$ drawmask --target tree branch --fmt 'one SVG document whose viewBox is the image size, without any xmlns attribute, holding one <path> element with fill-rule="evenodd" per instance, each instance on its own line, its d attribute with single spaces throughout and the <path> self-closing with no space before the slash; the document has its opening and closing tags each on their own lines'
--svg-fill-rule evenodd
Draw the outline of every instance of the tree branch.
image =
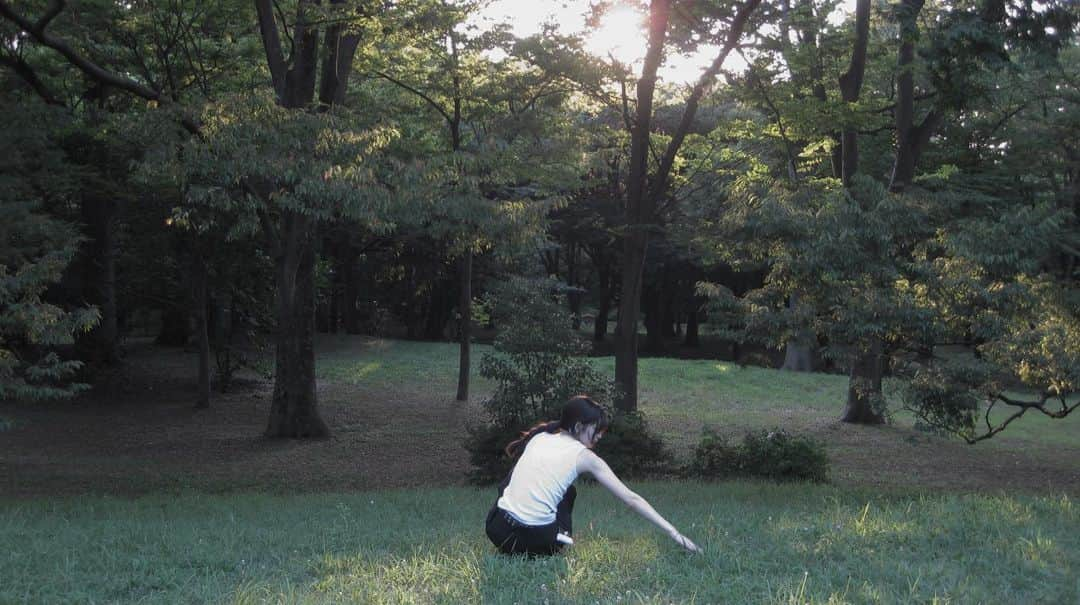
<svg viewBox="0 0 1080 605">
<path fill-rule="evenodd" d="M 625 127 L 628 132 L 632 130 L 632 120 L 630 115 L 626 83 L 625 79 L 620 78 L 621 102 L 622 115 Z"/>
<path fill-rule="evenodd" d="M 695 85 L 688 99 L 679 125 L 672 137 L 660 161 L 660 165 L 650 195 L 656 200 L 666 187 L 667 177 L 673 166 L 677 153 L 690 129 L 700 100 L 711 86 L 730 52 L 736 48 L 745 26 L 751 15 L 761 4 L 761 0 L 747 0 L 738 10 L 731 24 L 723 47 L 710 66 L 701 76 Z"/>
<path fill-rule="evenodd" d="M 792 181 L 797 183 L 799 180 L 798 168 L 793 148 L 794 146 L 788 137 L 781 112 L 769 96 L 768 92 L 759 76 L 755 72 L 752 66 L 749 69 L 749 77 L 756 85 L 760 92 L 762 97 L 767 105 L 774 115 L 781 139 L 784 144 L 784 150 L 787 161 L 789 176 Z M 746 61 L 747 65 L 751 65 L 751 61 L 746 56 L 740 48 L 737 53 Z"/>
<path fill-rule="evenodd" d="M 421 98 L 429 104 L 444 117 L 448 124 L 453 124 L 453 118 L 446 110 L 430 97 L 421 91 L 381 71 L 375 71 L 374 74 L 379 77 L 387 80 L 405 90 Z"/>
<path fill-rule="evenodd" d="M 63 106 L 66 104 L 59 100 L 45 84 L 40 80 L 35 71 L 23 58 L 16 55 L 9 55 L 5 54 L 0 56 L 0 64 L 7 65 L 31 87 L 44 102 L 50 105 Z"/>
<path fill-rule="evenodd" d="M 45 32 L 43 26 L 53 19 L 63 6 L 63 2 L 54 2 L 45 16 L 36 23 L 13 11 L 7 2 L 0 1 L 0 15 L 17 25 L 42 45 L 54 49 L 94 80 L 107 85 L 124 90 L 150 101 L 163 101 L 161 93 L 135 81 L 110 72 L 75 52 L 66 42 Z"/>
<path fill-rule="evenodd" d="M 872 110 L 866 110 L 866 113 L 871 114 L 877 114 L 890 112 L 896 109 L 898 103 L 893 103 L 886 106 Z M 915 102 L 931 99 L 938 95 L 936 92 L 930 92 L 917 95 L 913 98 Z"/>
<path fill-rule="evenodd" d="M 1046 403 L 1050 397 L 1050 393 L 1043 393 L 1038 401 L 1024 401 L 1013 399 L 1002 394 L 997 394 L 991 401 L 985 412 L 983 419 L 987 429 L 985 433 L 972 437 L 964 436 L 965 441 L 969 444 L 974 444 L 990 438 L 1004 430 L 1009 424 L 1021 417 L 1029 410 L 1034 409 L 1051 418 L 1060 419 L 1064 418 L 1080 406 L 1080 400 L 1071 406 L 1067 404 L 1064 397 L 1060 397 L 1061 410 L 1050 410 L 1046 408 Z M 990 417 L 993 407 L 998 401 L 1019 409 L 995 426 L 990 421 Z"/>
<path fill-rule="evenodd" d="M 47 9 L 45 14 L 34 24 L 34 28 L 38 30 L 43 31 L 51 21 L 61 13 L 66 3 L 62 0 L 54 0 Z"/>
<path fill-rule="evenodd" d="M 44 26 L 53 20 L 63 7 L 64 2 L 53 2 L 45 16 L 34 22 L 12 10 L 8 2 L 0 1 L 0 16 L 14 23 L 39 43 L 58 52 L 72 64 L 92 79 L 104 85 L 114 87 L 150 101 L 154 101 L 164 105 L 170 103 L 170 99 L 159 91 L 148 87 L 134 80 L 110 72 L 79 54 L 63 40 L 50 35 L 44 30 Z M 201 125 L 189 115 L 184 114 L 180 118 L 181 125 L 193 135 L 201 136 Z"/>
</svg>

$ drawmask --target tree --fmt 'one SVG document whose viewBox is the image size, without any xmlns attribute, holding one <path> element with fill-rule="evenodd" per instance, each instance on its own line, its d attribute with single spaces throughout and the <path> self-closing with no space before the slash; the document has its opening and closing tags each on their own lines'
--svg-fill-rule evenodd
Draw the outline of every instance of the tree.
<svg viewBox="0 0 1080 605">
<path fill-rule="evenodd" d="M 434 111 L 443 127 L 435 147 L 420 151 L 425 157 L 434 204 L 424 230 L 448 243 L 451 256 L 458 258 L 459 371 L 456 400 L 468 401 L 471 355 L 474 256 L 500 242 L 505 247 L 529 238 L 536 230 L 542 211 L 521 212 L 522 204 L 537 207 L 542 198 L 558 193 L 565 173 L 565 132 L 558 132 L 561 121 L 550 110 L 561 107 L 567 91 L 554 86 L 551 77 L 528 69 L 514 57 L 494 61 L 488 53 L 509 46 L 510 39 L 500 28 L 478 33 L 465 23 L 483 4 L 479 2 L 435 0 L 417 3 L 402 17 L 425 26 L 398 48 L 389 48 L 371 73 L 419 99 L 425 108 Z M 536 117 L 541 114 L 550 118 L 546 123 Z"/>
<path fill-rule="evenodd" d="M 71 199 L 76 193 L 72 168 L 66 164 L 54 141 L 46 135 L 41 125 L 65 120 L 62 114 L 28 101 L 24 106 L 26 112 L 17 116 L 7 111 L 0 118 L 0 127 L 5 133 L 0 149 L 0 399 L 32 400 L 68 397 L 89 387 L 71 379 L 82 366 L 82 361 L 61 358 L 60 349 L 72 345 L 77 334 L 89 332 L 101 316 L 95 308 L 63 308 L 47 301 L 47 290 L 58 282 L 77 251 L 80 239 L 72 225 L 60 221 L 43 212 L 43 205 Z"/>
<path fill-rule="evenodd" d="M 918 127 L 908 111 L 895 106 L 898 130 L 934 125 L 933 112 L 959 113 L 962 124 L 948 128 L 935 147 L 924 130 L 898 154 L 913 153 L 912 162 L 932 148 L 933 168 L 905 183 L 897 179 L 895 166 L 888 184 L 856 171 L 847 183 L 815 178 L 794 185 L 777 178 L 777 162 L 763 153 L 744 152 L 745 170 L 736 169 L 724 183 L 729 204 L 713 215 L 724 240 L 742 242 L 740 254 L 771 266 L 766 285 L 741 300 L 713 287 L 720 308 L 737 312 L 732 329 L 770 342 L 799 325 L 811 325 L 829 344 L 825 354 L 852 361 L 848 411 L 856 418 L 877 418 L 885 407 L 880 378 L 887 366 L 900 385 L 901 400 L 926 423 L 950 430 L 973 442 L 992 436 L 1028 410 L 1061 419 L 1074 409 L 1076 347 L 1066 342 L 1076 329 L 1075 280 L 1063 272 L 1075 241 L 1075 211 L 1056 194 L 1050 197 L 1027 185 L 1001 156 L 1014 154 L 999 132 L 1026 107 L 1001 80 L 1012 75 L 1043 84 L 1043 91 L 1062 91 L 1064 81 L 1053 44 L 1038 49 L 1014 37 L 1013 58 L 1005 61 L 1002 36 L 987 36 L 985 14 L 959 9 L 938 20 L 943 30 L 932 36 L 924 70 L 915 71 L 933 83 L 933 105 Z M 816 311 L 797 320 L 786 313 L 782 301 L 794 291 L 807 295 Z M 946 344 L 971 346 L 972 355 L 951 356 L 941 353 Z M 1026 153 L 1056 165 L 1055 154 L 1027 146 Z M 1070 19 L 1056 18 L 1055 30 L 1068 37 Z M 1026 397 L 1007 394 L 1009 384 L 1036 394 Z M 1006 417 L 990 414 L 996 405 L 1013 407 Z M 969 129 L 973 119 L 985 133 L 972 138 Z M 1038 64 L 1054 75 L 1040 81 Z M 981 416 L 987 427 L 980 434 L 974 422 Z M 852 115 L 880 113 L 853 108 Z M 1041 97 L 1029 87 L 1023 98 Z M 1030 168 L 1016 155 L 1020 172 Z"/>
<path fill-rule="evenodd" d="M 197 149 L 200 139 L 209 138 L 206 130 L 171 84 L 176 78 L 160 77 L 149 64 L 133 78 L 113 71 L 90 58 L 48 28 L 65 10 L 65 2 L 55 1 L 35 20 L 14 10 L 7 2 L 0 3 L 0 16 L 14 24 L 38 44 L 53 49 L 94 82 L 154 102 L 168 111 L 195 137 L 178 164 L 188 166 L 197 183 L 199 176 L 218 176 L 234 188 L 222 195 L 212 187 L 193 192 L 200 200 L 232 204 L 247 198 L 253 216 L 257 216 L 275 257 L 277 272 L 277 342 L 274 397 L 266 435 L 280 437 L 317 437 L 329 433 L 318 413 L 314 377 L 314 241 L 319 220 L 350 211 L 349 202 L 366 203 L 372 188 L 356 194 L 340 182 L 358 178 L 356 173 L 339 170 L 315 159 L 304 166 L 322 168 L 318 175 L 300 174 L 290 166 L 273 173 L 259 172 L 258 156 L 225 153 L 230 151 L 253 152 L 251 145 L 271 139 L 271 132 L 257 129 L 246 138 L 226 128 L 217 131 L 227 136 L 210 142 L 206 149 Z M 325 126 L 336 118 L 332 110 L 345 100 L 352 59 L 366 27 L 373 26 L 376 7 L 336 0 L 324 7 L 313 1 L 299 0 L 292 23 L 284 22 L 284 13 L 275 14 L 270 1 L 256 0 L 254 6 L 275 105 L 297 116 L 288 120 L 285 114 L 265 110 L 266 95 L 255 95 L 256 108 L 224 104 L 210 105 L 287 126 L 288 135 L 296 137 L 291 146 L 276 140 L 286 159 L 300 160 L 296 152 L 314 148 Z M 352 141 L 347 133 L 337 139 L 330 128 L 328 156 L 332 156 L 336 143 L 355 151 L 385 140 L 385 132 Z M 214 156 L 214 144 L 231 145 L 225 138 L 236 135 L 237 150 L 217 147 L 215 160 L 228 159 L 223 165 L 237 170 L 231 173 L 198 170 L 198 160 Z M 279 18 L 292 45 L 287 57 L 280 36 Z M 313 208 L 304 205 L 316 198 L 341 208 Z M 334 191 L 302 191 L 303 186 L 319 184 Z"/>
<path fill-rule="evenodd" d="M 0 14 L 17 28 L 0 50 L 3 60 L 45 103 L 63 108 L 70 120 L 66 135 L 56 141 L 73 164 L 79 165 L 80 183 L 77 209 L 55 204 L 49 209 L 54 215 L 83 224 L 81 247 L 59 288 L 68 300 L 89 300 L 101 309 L 101 321 L 93 332 L 78 340 L 79 355 L 84 358 L 113 363 L 119 359 L 121 318 L 148 304 L 144 292 L 121 283 L 118 277 L 124 270 L 121 259 L 131 259 L 128 249 L 132 213 L 141 213 L 146 198 L 160 197 L 163 192 L 143 187 L 125 166 L 137 163 L 161 132 L 139 131 L 147 111 L 130 96 L 113 94 L 117 87 L 162 104 L 172 105 L 220 92 L 223 81 L 236 76 L 244 57 L 223 44 L 207 44 L 204 38 L 220 33 L 239 6 L 237 2 L 222 2 L 209 7 L 187 0 L 167 4 L 144 2 L 89 4 L 73 19 L 63 2 L 38 3 L 44 14 L 36 22 L 2 4 Z M 200 347 L 200 403 L 208 402 L 209 383 L 208 354 L 205 346 Z M 181 319 L 178 334 L 187 340 L 187 307 L 166 296 L 169 310 Z M 198 132 L 198 125 L 182 112 L 179 119 L 190 132 Z M 87 76 L 84 84 L 71 74 L 73 66 Z M 160 231 L 161 220 L 149 226 Z M 206 272 L 188 272 L 192 279 Z M 134 79 L 116 74 L 135 74 Z"/>
<path fill-rule="evenodd" d="M 640 77 L 636 81 L 636 103 L 633 116 L 628 125 L 630 133 L 630 158 L 626 186 L 626 222 L 623 245 L 619 315 L 616 343 L 615 378 L 621 393 L 617 406 L 620 411 L 631 412 L 637 410 L 637 391 L 638 321 L 640 310 L 644 261 L 650 234 L 657 222 L 659 208 L 667 196 L 669 181 L 679 151 L 689 131 L 701 100 L 712 86 L 727 56 L 735 49 L 751 16 L 760 4 L 760 0 L 748 0 L 724 16 L 730 17 L 730 24 L 718 19 L 723 26 L 722 45 L 713 60 L 686 97 L 681 116 L 653 170 L 649 170 L 649 156 L 654 121 L 654 100 L 658 70 L 662 62 L 667 44 L 673 2 L 669 0 L 653 0 L 649 6 L 647 47 Z"/>
</svg>

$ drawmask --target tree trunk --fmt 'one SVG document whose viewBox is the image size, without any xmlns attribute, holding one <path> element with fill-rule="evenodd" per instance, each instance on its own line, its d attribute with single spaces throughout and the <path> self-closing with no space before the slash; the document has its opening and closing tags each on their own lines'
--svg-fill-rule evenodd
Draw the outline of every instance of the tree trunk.
<svg viewBox="0 0 1080 605">
<path fill-rule="evenodd" d="M 679 122 L 659 159 L 657 170 L 650 176 L 649 167 L 650 139 L 657 70 L 663 58 L 671 6 L 670 0 L 652 0 L 649 5 L 648 40 L 641 75 L 637 83 L 637 102 L 630 132 L 630 162 L 627 186 L 623 265 L 618 324 L 620 332 L 616 340 L 615 376 L 622 395 L 615 405 L 619 411 L 630 412 L 637 410 L 637 324 L 641 292 L 643 267 L 648 239 L 648 229 L 657 222 L 656 206 L 667 194 L 668 180 L 676 161 L 677 154 L 690 130 L 699 103 L 715 81 L 727 56 L 737 46 L 749 17 L 761 5 L 761 0 L 747 0 L 740 5 L 730 24 L 721 49 L 710 65 L 702 74 L 688 96 Z"/>
<path fill-rule="evenodd" d="M 157 345 L 180 347 L 186 346 L 190 336 L 190 317 L 187 309 L 179 306 L 172 306 L 163 310 L 161 318 L 161 326 L 155 341 Z"/>
<path fill-rule="evenodd" d="M 198 387 L 195 407 L 203 409 L 210 407 L 211 376 L 210 371 L 210 354 L 208 308 L 208 267 L 197 251 L 193 251 L 191 264 L 192 300 L 196 322 L 196 332 L 198 351 Z"/>
<path fill-rule="evenodd" d="M 869 31 L 870 0 L 857 0 L 855 29 L 856 37 L 848 70 L 840 76 L 839 82 L 842 100 L 849 105 L 858 101 L 865 72 Z M 841 178 L 845 187 L 850 185 L 851 179 L 858 169 L 859 156 L 857 142 L 857 133 L 854 126 L 845 122 L 841 136 Z"/>
<path fill-rule="evenodd" d="M 98 307 L 102 318 L 86 338 L 79 338 L 83 358 L 110 364 L 118 360 L 119 327 L 116 288 L 116 260 L 117 256 L 116 227 L 117 204 L 114 200 L 88 197 L 82 201 L 81 214 L 89 236 L 83 247 L 81 258 L 83 293 L 84 300 Z"/>
<path fill-rule="evenodd" d="M 461 289 L 459 303 L 460 322 L 459 335 L 460 339 L 459 360 L 459 374 L 456 401 L 468 401 L 469 393 L 471 329 L 471 305 L 472 297 L 471 293 L 473 254 L 471 250 L 465 253 L 461 260 Z"/>
<path fill-rule="evenodd" d="M 567 269 L 567 285 L 571 287 L 567 295 L 567 301 L 569 309 L 571 313 L 572 329 L 576 331 L 580 330 L 581 324 L 581 312 L 582 292 L 579 287 L 579 280 L 578 273 L 579 269 L 578 256 L 578 247 L 572 242 L 567 245 L 567 253 L 566 257 Z"/>
<path fill-rule="evenodd" d="M 915 38 L 918 34 L 917 16 L 922 7 L 924 0 L 903 0 L 896 7 L 897 18 L 900 25 L 900 44 L 897 63 L 897 100 L 895 112 L 896 136 L 896 151 L 894 165 L 890 183 L 890 190 L 899 192 L 906 188 L 913 178 L 915 165 L 912 149 L 912 126 L 914 122 L 914 80 L 912 71 L 913 67 Z"/>
<path fill-rule="evenodd" d="M 661 290 L 658 297 L 659 309 L 659 319 L 661 330 L 661 339 L 678 337 L 678 316 L 675 310 L 675 302 L 677 291 L 676 284 L 672 281 L 670 268 L 666 264 L 662 269 Z"/>
<path fill-rule="evenodd" d="M 278 325 L 274 395 L 266 435 L 270 437 L 323 437 L 329 434 L 328 427 L 319 416 L 316 395 L 314 349 L 316 289 L 315 284 L 315 259 L 316 223 L 301 213 L 284 207 L 280 211 L 279 228 L 268 230 L 267 237 L 277 237 L 277 317 Z M 288 62 L 284 55 L 271 0 L 255 0 L 259 29 L 274 89 L 281 107 L 297 111 L 310 111 L 315 96 L 319 56 L 319 25 L 311 19 L 316 0 L 301 0 L 297 4 L 291 40 L 293 47 Z M 326 29 L 323 55 L 322 85 L 319 90 L 319 110 L 325 111 L 344 101 L 353 55 L 360 39 L 354 34 L 343 37 L 340 25 L 331 25 Z M 345 0 L 331 0 L 330 4 L 342 4 Z"/>
<path fill-rule="evenodd" d="M 632 412 L 637 410 L 637 394 L 638 320 L 640 308 L 644 261 L 646 252 L 647 238 L 643 231 L 629 233 L 624 236 L 623 259 L 623 267 L 617 326 L 615 354 L 615 380 L 622 394 L 617 403 L 617 409 L 623 412 Z"/>
<path fill-rule="evenodd" d="M 406 325 L 408 339 L 419 339 L 423 329 L 422 322 L 424 318 L 422 311 L 422 301 L 416 294 L 417 290 L 416 269 L 415 265 L 409 263 L 406 268 L 407 280 L 408 285 L 406 299 L 406 305 L 404 311 L 404 321 Z M 421 307 L 420 311 L 417 307 Z"/>
<path fill-rule="evenodd" d="M 430 292 L 428 309 L 424 331 L 424 338 L 428 340 L 443 340 L 445 336 L 444 331 L 449 318 L 449 308 L 452 303 L 450 295 L 451 284 L 446 280 L 438 280 L 444 282 L 440 285 L 437 281 Z"/>
<path fill-rule="evenodd" d="M 335 275 L 335 279 L 331 282 L 329 304 L 327 319 L 327 331 L 331 334 L 337 334 L 340 321 L 340 315 L 341 289 L 338 282 L 339 277 Z"/>
<path fill-rule="evenodd" d="M 611 282 L 611 274 L 610 269 L 597 266 L 598 283 L 600 288 L 598 295 L 596 316 L 594 320 L 593 339 L 596 342 L 604 342 L 608 331 L 608 320 L 610 312 L 613 294 L 613 285 Z"/>
<path fill-rule="evenodd" d="M 786 343 L 784 364 L 780 368 L 784 370 L 798 372 L 812 372 L 814 368 L 814 355 L 816 340 L 814 332 L 808 328 L 803 328 L 792 338 Z M 797 295 L 793 294 L 790 298 L 788 306 L 790 312 L 797 313 L 801 304 Z"/>
<path fill-rule="evenodd" d="M 698 310 L 695 308 L 690 308 L 687 312 L 687 317 L 685 334 L 683 342 L 683 346 L 690 347 L 700 347 L 699 330 L 699 323 Z"/>
<path fill-rule="evenodd" d="M 645 350 L 656 355 L 662 355 L 664 348 L 663 332 L 662 299 L 663 293 L 661 284 L 655 283 L 643 288 L 643 299 L 642 303 L 646 333 L 646 341 Z"/>
<path fill-rule="evenodd" d="M 341 303 L 341 312 L 344 331 L 348 334 L 359 334 L 356 303 L 358 295 L 356 275 L 356 268 L 357 254 L 355 248 L 349 243 L 345 243 L 341 268 L 343 284 L 343 299 Z"/>
<path fill-rule="evenodd" d="M 849 378 L 849 387 L 846 405 L 840 420 L 848 423 L 867 424 L 880 424 L 884 422 L 883 416 L 874 409 L 880 400 L 884 361 L 882 350 L 882 342 L 878 337 L 872 340 L 870 350 L 858 353 L 852 363 Z"/>
<path fill-rule="evenodd" d="M 282 210 L 283 233 L 282 251 L 277 261 L 277 341 L 274 394 L 267 428 L 265 434 L 269 437 L 303 438 L 328 436 L 330 431 L 319 415 L 316 396 L 314 347 L 315 263 L 314 229 L 309 218 L 290 210 Z"/>
<path fill-rule="evenodd" d="M 804 330 L 799 333 L 797 337 L 788 341 L 785 348 L 785 358 L 783 364 L 780 369 L 788 371 L 801 372 L 812 372 L 814 368 L 813 357 L 814 359 L 814 349 L 811 343 L 812 335 L 809 331 Z"/>
<path fill-rule="evenodd" d="M 847 403 L 841 418 L 843 422 L 874 424 L 882 422 L 882 418 L 874 410 L 872 403 L 881 397 L 881 341 L 875 338 L 870 351 L 858 354 L 852 362 Z M 856 38 L 849 69 L 840 78 L 842 99 L 849 103 L 857 101 L 861 89 L 865 68 L 868 37 L 869 0 L 858 0 L 856 7 Z M 842 180 L 845 187 L 849 186 L 852 176 L 857 172 L 859 158 L 856 133 L 853 126 L 847 124 L 842 131 Z"/>
<path fill-rule="evenodd" d="M 213 311 L 209 324 L 211 349 L 218 364 L 218 392 L 223 394 L 227 392 L 232 378 L 232 357 L 236 331 L 241 331 L 239 327 L 239 315 L 235 302 L 235 298 L 230 296 L 218 296 L 212 298 L 210 307 Z"/>
<path fill-rule="evenodd" d="M 615 379 L 621 395 L 615 406 L 621 412 L 633 412 L 637 410 L 637 357 L 638 321 L 641 300 L 644 264 L 648 241 L 647 227 L 655 220 L 655 197 L 650 195 L 648 161 L 654 95 L 657 71 L 662 60 L 671 3 L 666 0 L 652 0 L 650 7 L 648 45 L 641 76 L 637 84 L 637 104 L 630 134 L 631 144 L 626 207 L 626 229 L 623 235 L 623 249 L 621 289 L 615 357 Z"/>
</svg>

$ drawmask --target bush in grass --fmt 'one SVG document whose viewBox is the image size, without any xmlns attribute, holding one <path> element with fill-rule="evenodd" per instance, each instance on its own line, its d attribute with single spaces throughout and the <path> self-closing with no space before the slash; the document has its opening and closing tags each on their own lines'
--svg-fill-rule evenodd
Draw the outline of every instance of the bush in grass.
<svg viewBox="0 0 1080 605">
<path fill-rule="evenodd" d="M 615 473 L 621 476 L 644 477 L 669 474 L 675 471 L 674 458 L 660 439 L 648 427 L 644 414 L 639 411 L 630 413 L 620 413 L 613 416 L 608 431 L 596 447 L 597 453 L 605 460 Z"/>
<path fill-rule="evenodd" d="M 468 477 L 478 484 L 498 482 L 510 471 L 514 463 L 504 453 L 505 446 L 534 424 L 559 417 L 562 407 L 571 397 L 584 393 L 601 402 L 610 401 L 616 395 L 612 382 L 595 370 L 586 357 L 590 345 L 572 327 L 572 318 L 564 301 L 565 286 L 552 279 L 530 279 L 515 277 L 493 289 L 490 308 L 498 330 L 492 352 L 484 355 L 480 363 L 480 375 L 497 383 L 495 390 L 482 404 L 487 417 L 487 423 L 469 427 L 465 443 L 473 468 Z M 658 439 L 649 433 L 643 418 L 635 416 L 614 421 L 603 441 L 611 444 L 605 458 L 617 473 L 621 468 L 630 473 L 651 472 L 658 464 L 649 458 L 665 451 Z M 656 459 L 666 464 L 670 457 Z"/>
<path fill-rule="evenodd" d="M 692 459 L 686 469 L 686 475 L 711 478 L 739 475 L 740 463 L 739 447 L 728 444 L 726 439 L 711 429 L 706 428 L 703 433 L 702 440 L 696 447 L 693 453 Z"/>
<path fill-rule="evenodd" d="M 710 430 L 706 430 L 702 440 L 696 448 L 687 471 L 690 475 L 710 478 L 731 477 L 761 477 L 779 481 L 792 480 L 807 480 L 817 482 L 826 482 L 828 477 L 829 463 L 823 444 L 810 437 L 791 434 L 781 429 L 770 431 L 753 431 L 746 434 L 741 445 L 729 445 L 723 437 Z"/>
</svg>

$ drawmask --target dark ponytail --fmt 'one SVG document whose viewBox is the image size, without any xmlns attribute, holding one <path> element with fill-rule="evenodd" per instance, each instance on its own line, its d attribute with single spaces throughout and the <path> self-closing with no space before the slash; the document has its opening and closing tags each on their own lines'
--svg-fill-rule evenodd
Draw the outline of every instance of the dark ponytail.
<svg viewBox="0 0 1080 605">
<path fill-rule="evenodd" d="M 558 420 L 538 423 L 528 430 L 521 433 L 520 438 L 506 445 L 505 452 L 511 458 L 516 458 L 524 449 L 525 445 L 536 435 L 542 432 L 553 433 L 559 432 L 560 428 L 560 421 Z"/>
<path fill-rule="evenodd" d="M 596 425 L 596 431 L 603 433 L 607 428 L 609 423 L 607 415 L 603 408 L 589 397 L 584 395 L 579 395 L 572 398 L 564 405 L 560 419 L 540 423 L 521 433 L 520 438 L 507 445 L 504 452 L 511 458 L 515 458 L 522 452 L 527 444 L 533 437 L 542 432 L 553 433 L 565 431 L 576 436 L 575 430 L 579 426 Z"/>
</svg>

